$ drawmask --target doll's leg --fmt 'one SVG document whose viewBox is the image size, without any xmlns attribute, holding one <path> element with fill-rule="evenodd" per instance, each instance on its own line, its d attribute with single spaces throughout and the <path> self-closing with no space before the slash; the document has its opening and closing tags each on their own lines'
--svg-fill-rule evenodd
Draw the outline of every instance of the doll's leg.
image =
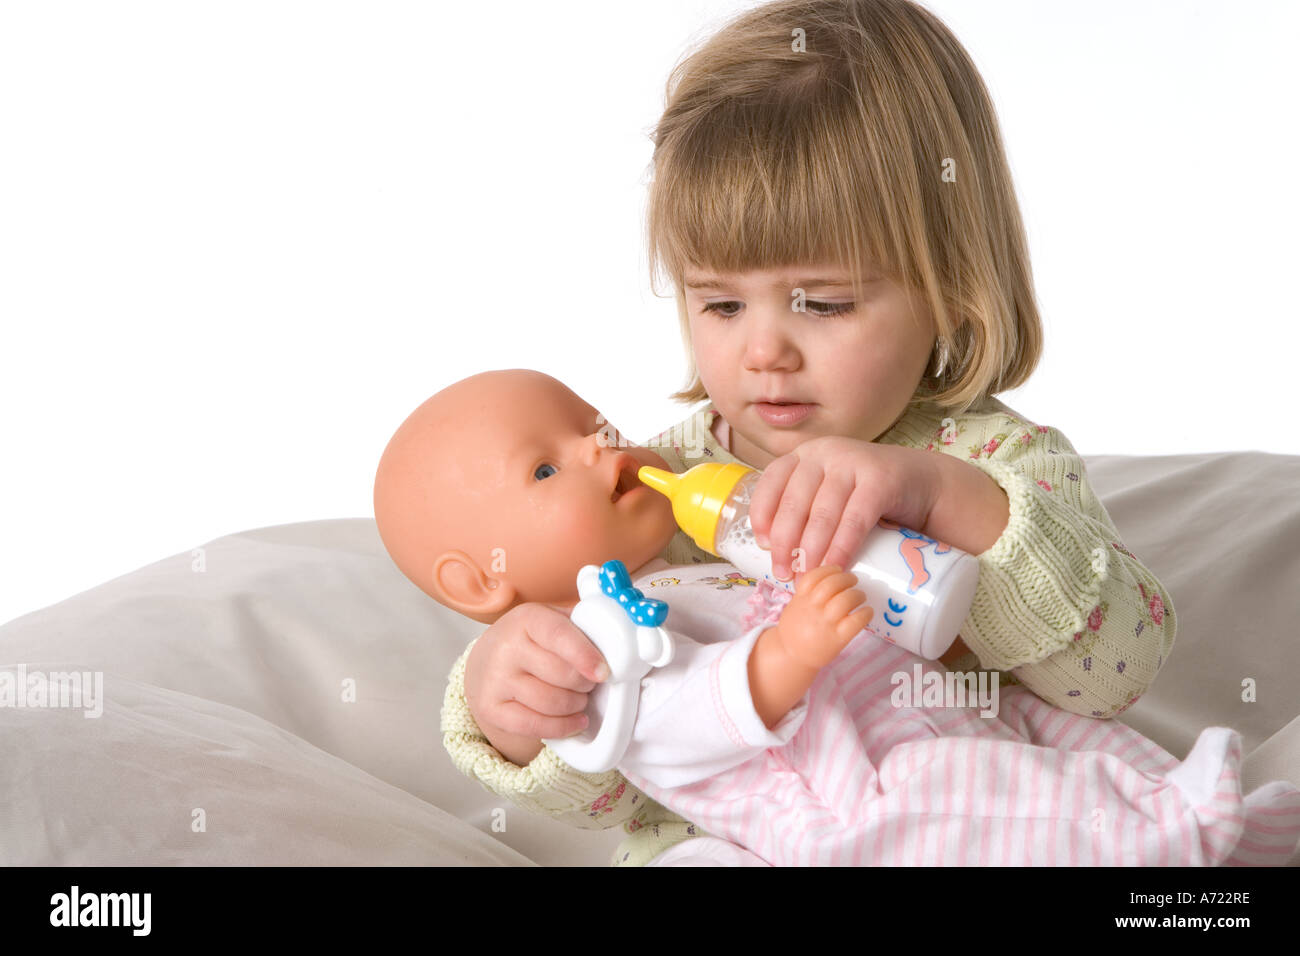
<svg viewBox="0 0 1300 956">
<path fill-rule="evenodd" d="M 1240 735 L 1226 728 L 1207 728 L 1185 761 L 1165 776 L 1141 772 L 1111 753 L 1057 750 L 1005 741 L 952 738 L 908 743 L 894 749 L 881 767 L 882 798 L 866 808 L 858 843 L 871 851 L 868 862 L 897 865 L 1197 865 L 1285 863 L 1300 838 L 1300 791 L 1284 782 L 1270 783 L 1243 799 L 1239 786 Z"/>
</svg>

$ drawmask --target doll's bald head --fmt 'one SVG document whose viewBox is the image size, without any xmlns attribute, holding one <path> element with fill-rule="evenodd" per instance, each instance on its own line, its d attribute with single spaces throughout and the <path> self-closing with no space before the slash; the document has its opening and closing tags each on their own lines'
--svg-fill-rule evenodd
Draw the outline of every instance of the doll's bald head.
<svg viewBox="0 0 1300 956">
<path fill-rule="evenodd" d="M 668 500 L 636 480 L 636 469 L 646 464 L 665 469 L 667 463 L 647 449 L 627 446 L 599 412 L 554 378 L 530 369 L 488 371 L 454 383 L 420 405 L 400 426 L 387 445 L 377 469 L 374 492 L 375 517 L 383 543 L 395 563 L 410 580 L 441 603 L 487 624 L 518 603 L 530 600 L 567 607 L 576 601 L 576 573 L 582 566 L 619 558 L 633 571 L 660 553 L 677 530 Z"/>
</svg>

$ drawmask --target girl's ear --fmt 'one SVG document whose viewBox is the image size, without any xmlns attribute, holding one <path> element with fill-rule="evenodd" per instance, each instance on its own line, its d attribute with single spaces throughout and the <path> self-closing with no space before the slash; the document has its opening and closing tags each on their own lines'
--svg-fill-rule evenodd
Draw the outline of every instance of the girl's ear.
<svg viewBox="0 0 1300 956">
<path fill-rule="evenodd" d="M 432 594 L 444 605 L 484 623 L 490 623 L 515 604 L 518 592 L 509 582 L 486 574 L 472 557 L 461 551 L 454 550 L 442 553 L 434 562 L 432 568 Z"/>
</svg>

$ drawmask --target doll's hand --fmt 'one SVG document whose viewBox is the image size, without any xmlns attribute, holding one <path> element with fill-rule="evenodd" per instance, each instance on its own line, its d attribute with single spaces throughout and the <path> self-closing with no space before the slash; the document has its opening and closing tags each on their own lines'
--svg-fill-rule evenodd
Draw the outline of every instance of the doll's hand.
<svg viewBox="0 0 1300 956">
<path fill-rule="evenodd" d="M 824 563 L 851 568 L 869 534 L 882 518 L 916 531 L 923 531 L 940 484 L 937 469 L 925 451 L 840 437 L 819 437 L 804 442 L 794 451 L 771 461 L 756 486 L 750 504 L 751 522 L 759 544 L 770 549 L 774 575 L 781 580 L 789 580 L 792 572 L 806 572 Z"/>
<path fill-rule="evenodd" d="M 565 738 L 586 728 L 586 710 L 588 693 L 608 676 L 608 667 L 599 651 L 566 615 L 543 604 L 525 603 L 512 608 L 487 629 L 475 644 L 465 665 L 465 695 L 472 715 L 488 740 L 507 759 L 521 767 L 531 761 L 542 748 L 541 738 Z"/>
<path fill-rule="evenodd" d="M 874 614 L 863 593 L 855 587 L 858 579 L 852 574 L 832 565 L 823 565 L 803 574 L 797 583 L 795 594 L 783 610 L 775 629 L 779 632 L 782 647 L 787 656 L 807 667 L 819 670 L 835 658 L 851 640 L 869 624 Z"/>
</svg>

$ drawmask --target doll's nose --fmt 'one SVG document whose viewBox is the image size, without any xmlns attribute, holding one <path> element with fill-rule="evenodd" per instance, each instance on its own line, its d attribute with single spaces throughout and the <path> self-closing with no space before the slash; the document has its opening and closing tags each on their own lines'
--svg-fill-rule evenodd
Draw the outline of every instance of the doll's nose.
<svg viewBox="0 0 1300 956">
<path fill-rule="evenodd" d="M 602 454 L 608 446 L 608 440 L 603 431 L 598 430 L 587 436 L 584 440 L 582 448 L 582 462 L 588 466 L 593 466 L 599 461 Z"/>
</svg>

